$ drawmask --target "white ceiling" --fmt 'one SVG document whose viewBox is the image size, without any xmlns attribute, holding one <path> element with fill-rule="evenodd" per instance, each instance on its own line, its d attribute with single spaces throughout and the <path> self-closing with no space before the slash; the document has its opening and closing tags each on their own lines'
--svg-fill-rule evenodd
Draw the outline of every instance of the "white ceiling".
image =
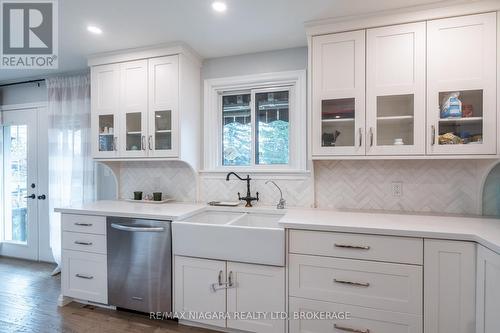
<svg viewBox="0 0 500 333">
<path fill-rule="evenodd" d="M 151 45 L 176 41 L 183 41 L 190 45 L 204 58 L 209 58 L 287 48 L 307 45 L 303 22 L 325 18 L 362 14 L 378 11 L 439 2 L 435 0 L 225 0 L 228 10 L 224 14 L 213 12 L 209 0 L 59 0 L 59 70 L 44 71 L 38 70 L 0 70 L 0 81 L 10 81 L 85 69 L 87 55 L 95 53 Z M 85 30 L 88 24 L 99 26 L 104 31 L 102 35 L 92 35 Z"/>
</svg>

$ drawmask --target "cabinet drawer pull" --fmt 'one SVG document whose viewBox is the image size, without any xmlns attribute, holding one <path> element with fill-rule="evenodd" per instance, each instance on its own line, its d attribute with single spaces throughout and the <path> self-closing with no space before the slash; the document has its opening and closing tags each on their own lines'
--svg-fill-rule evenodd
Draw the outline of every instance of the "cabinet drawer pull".
<svg viewBox="0 0 500 333">
<path fill-rule="evenodd" d="M 148 140 L 148 146 L 149 150 L 153 150 L 152 145 L 152 139 L 153 139 L 152 135 L 149 135 Z"/>
<path fill-rule="evenodd" d="M 359 131 L 359 147 L 363 146 L 362 145 L 362 129 L 360 126 Z"/>
<path fill-rule="evenodd" d="M 354 249 L 365 250 L 369 250 L 370 248 L 370 246 L 360 246 L 356 245 L 340 244 L 335 243 L 334 246 L 340 248 Z"/>
<path fill-rule="evenodd" d="M 113 140 L 113 149 L 114 151 L 118 151 L 118 137 L 114 137 Z"/>
<path fill-rule="evenodd" d="M 146 136 L 142 135 L 141 140 L 141 149 L 145 151 L 146 150 L 145 137 Z"/>
<path fill-rule="evenodd" d="M 89 246 L 93 244 L 92 242 L 86 242 L 78 241 L 74 241 L 75 244 Z"/>
<path fill-rule="evenodd" d="M 370 135 L 370 147 L 374 146 L 373 145 L 373 141 L 374 143 L 373 139 L 374 135 L 373 133 L 373 129 L 371 126 L 369 131 Z"/>
<path fill-rule="evenodd" d="M 334 328 L 338 330 L 349 332 L 358 333 L 370 333 L 370 330 L 368 329 L 355 329 L 347 327 L 340 326 L 336 324 L 334 324 Z"/>
<path fill-rule="evenodd" d="M 77 222 L 73 224 L 77 226 L 82 226 L 89 227 L 93 225 L 94 224 L 88 223 L 80 223 Z"/>
<path fill-rule="evenodd" d="M 233 285 L 233 280 L 232 282 L 233 277 L 233 273 L 234 272 L 230 271 L 228 277 L 228 287 L 232 287 Z"/>
<path fill-rule="evenodd" d="M 354 282 L 350 281 L 334 279 L 335 284 L 336 283 L 349 285 L 354 286 L 364 287 L 368 287 L 371 285 L 368 283 Z"/>
<path fill-rule="evenodd" d="M 92 276 L 87 275 L 79 274 L 74 275 L 79 278 L 85 279 L 89 279 L 88 280 L 95 278 Z"/>
</svg>

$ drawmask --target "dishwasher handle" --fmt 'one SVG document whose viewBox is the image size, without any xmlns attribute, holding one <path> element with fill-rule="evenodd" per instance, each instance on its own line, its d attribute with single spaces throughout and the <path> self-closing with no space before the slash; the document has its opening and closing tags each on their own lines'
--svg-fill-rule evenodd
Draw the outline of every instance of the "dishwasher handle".
<svg viewBox="0 0 500 333">
<path fill-rule="evenodd" d="M 123 231 L 136 232 L 161 232 L 165 231 L 165 227 L 135 227 L 112 223 L 111 226 L 112 228 Z"/>
</svg>

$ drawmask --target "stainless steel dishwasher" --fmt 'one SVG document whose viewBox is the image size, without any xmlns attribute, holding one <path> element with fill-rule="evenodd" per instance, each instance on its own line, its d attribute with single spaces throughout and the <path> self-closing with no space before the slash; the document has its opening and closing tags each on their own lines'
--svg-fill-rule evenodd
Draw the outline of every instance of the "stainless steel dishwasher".
<svg viewBox="0 0 500 333">
<path fill-rule="evenodd" d="M 107 217 L 107 237 L 108 301 L 110 305 L 142 312 L 170 312 L 172 307 L 172 256 L 171 221 L 159 221 L 155 220 Z"/>
</svg>

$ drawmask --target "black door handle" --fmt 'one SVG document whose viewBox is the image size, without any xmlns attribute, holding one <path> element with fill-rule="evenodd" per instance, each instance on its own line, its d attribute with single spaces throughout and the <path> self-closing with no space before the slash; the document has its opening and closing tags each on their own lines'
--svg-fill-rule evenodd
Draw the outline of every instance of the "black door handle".
<svg viewBox="0 0 500 333">
<path fill-rule="evenodd" d="M 25 196 L 25 198 L 35 199 L 36 198 L 35 194 L 32 194 L 28 196 Z"/>
<path fill-rule="evenodd" d="M 45 200 L 46 199 L 46 195 L 44 194 L 40 195 L 38 197 L 39 200 Z"/>
</svg>

